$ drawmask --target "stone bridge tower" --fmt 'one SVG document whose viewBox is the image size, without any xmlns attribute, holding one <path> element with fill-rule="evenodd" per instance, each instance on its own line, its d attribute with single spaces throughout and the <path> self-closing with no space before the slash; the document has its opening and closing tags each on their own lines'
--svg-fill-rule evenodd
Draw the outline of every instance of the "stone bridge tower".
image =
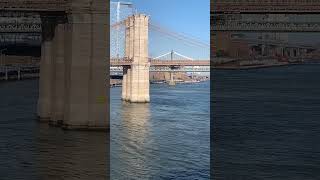
<svg viewBox="0 0 320 180">
<path fill-rule="evenodd" d="M 42 14 L 43 37 L 40 74 L 38 110 L 38 115 L 41 121 L 50 121 L 51 124 L 60 125 L 68 129 L 108 129 L 109 125 L 108 111 L 109 91 L 107 79 L 109 71 L 107 58 L 109 57 L 109 20 L 108 7 L 109 3 L 105 0 L 69 0 L 67 11 L 56 14 Z"/>
<path fill-rule="evenodd" d="M 125 21 L 125 26 L 126 30 L 125 37 L 125 57 L 133 61 L 131 64 L 132 65 L 124 67 L 123 79 L 122 86 L 122 98 L 123 100 L 135 103 L 141 103 L 150 102 L 149 87 L 149 72 L 150 64 L 148 58 L 148 31 L 149 17 L 145 15 L 141 14 L 137 14 L 130 17 Z"/>
</svg>

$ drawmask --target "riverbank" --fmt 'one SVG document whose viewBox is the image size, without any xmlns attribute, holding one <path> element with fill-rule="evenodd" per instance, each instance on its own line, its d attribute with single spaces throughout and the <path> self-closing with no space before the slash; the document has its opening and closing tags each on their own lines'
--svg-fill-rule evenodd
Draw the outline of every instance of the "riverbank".
<svg viewBox="0 0 320 180">
<path fill-rule="evenodd" d="M 215 62 L 212 66 L 213 69 L 230 70 L 241 70 L 250 69 L 267 68 L 283 66 L 299 65 L 310 64 L 320 64 L 320 60 L 312 58 L 306 58 L 302 59 L 290 59 L 286 61 L 281 61 L 274 59 L 270 59 L 250 60 L 242 60 L 230 59 L 222 61 L 213 61 Z"/>
<path fill-rule="evenodd" d="M 188 81 L 176 80 L 175 83 L 178 84 L 192 84 L 199 83 L 203 82 L 210 81 L 210 79 L 203 79 L 201 80 L 186 80 Z M 117 87 L 121 87 L 122 85 L 122 80 L 116 79 L 110 79 L 110 88 Z M 170 82 L 164 81 L 150 81 L 150 84 L 167 84 Z"/>
<path fill-rule="evenodd" d="M 271 64 L 267 64 L 249 65 L 233 65 L 217 66 L 213 66 L 212 70 L 213 69 L 224 70 L 240 70 L 253 69 L 264 68 L 268 68 L 284 66 L 298 65 L 309 64 L 309 62 L 296 62 L 292 63 L 286 62 L 280 62 L 278 63 Z"/>
</svg>

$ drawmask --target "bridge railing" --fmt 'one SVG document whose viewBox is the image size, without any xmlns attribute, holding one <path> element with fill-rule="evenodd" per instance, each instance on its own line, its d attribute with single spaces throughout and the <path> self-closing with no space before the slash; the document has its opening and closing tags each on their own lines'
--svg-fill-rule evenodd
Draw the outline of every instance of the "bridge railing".
<svg viewBox="0 0 320 180">
<path fill-rule="evenodd" d="M 159 66 L 161 67 L 152 67 L 150 68 L 150 72 L 210 72 L 210 66 L 198 67 L 185 67 L 175 68 L 165 67 Z"/>
<path fill-rule="evenodd" d="M 187 67 L 173 68 L 166 66 L 151 66 L 149 70 L 151 72 L 210 72 L 210 66 L 203 66 Z M 115 75 L 119 75 L 123 73 L 123 68 L 121 67 L 111 67 L 110 70 L 110 74 Z"/>
<path fill-rule="evenodd" d="M 318 22 L 274 22 L 266 21 L 262 22 L 254 21 L 233 21 L 229 20 L 225 22 L 215 22 L 215 24 L 212 29 L 212 30 L 217 31 L 248 31 L 246 30 L 253 31 L 290 31 L 315 32 L 320 31 L 320 23 Z"/>
<path fill-rule="evenodd" d="M 209 66 L 210 64 L 210 60 L 161 60 L 149 59 L 150 65 L 153 66 Z M 123 58 L 119 59 L 111 59 L 110 62 L 111 66 L 120 66 L 131 65 L 133 61 L 131 60 L 133 59 L 126 59 Z"/>
<path fill-rule="evenodd" d="M 25 32 L 40 33 L 42 31 L 41 24 L 41 23 L 8 23 L 4 22 L 6 23 L 0 23 L 0 32 L 4 33 L 5 32 Z"/>
<path fill-rule="evenodd" d="M 217 0 L 212 3 L 212 5 L 213 9 L 211 9 L 217 13 L 230 13 L 235 12 L 233 13 L 246 12 L 253 12 L 257 13 L 274 12 L 297 12 L 320 13 L 320 2 L 317 0 L 262 0 L 255 0 L 251 1 L 243 0 L 231 0 L 225 1 L 221 0 Z"/>
<path fill-rule="evenodd" d="M 133 61 L 134 60 L 127 58 L 111 58 L 110 61 L 110 66 L 116 66 L 131 65 Z"/>
<path fill-rule="evenodd" d="M 27 10 L 46 11 L 65 11 L 68 3 L 69 3 L 70 0 L 1 0 L 0 3 L 0 10 Z"/>
<path fill-rule="evenodd" d="M 217 0 L 212 3 L 218 6 L 221 5 L 259 5 L 259 6 L 264 5 L 287 5 L 289 6 L 293 4 L 302 5 L 320 5 L 320 2 L 317 0 L 250 0 L 252 1 L 244 0 Z"/>
<path fill-rule="evenodd" d="M 8 72 L 15 71 L 19 71 L 17 70 L 24 71 L 28 71 L 39 70 L 40 68 L 40 66 L 38 65 L 10 65 L 6 66 L 0 66 L 0 72 L 3 72 L 1 73 L 8 71 Z"/>
</svg>

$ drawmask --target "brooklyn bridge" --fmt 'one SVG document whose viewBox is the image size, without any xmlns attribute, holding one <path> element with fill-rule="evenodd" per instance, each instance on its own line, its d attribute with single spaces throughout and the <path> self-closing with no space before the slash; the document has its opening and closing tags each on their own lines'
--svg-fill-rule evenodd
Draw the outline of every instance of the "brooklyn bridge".
<svg viewBox="0 0 320 180">
<path fill-rule="evenodd" d="M 107 61 L 101 61 L 109 56 L 108 49 L 109 35 L 109 26 L 108 21 L 109 15 L 107 11 L 108 5 L 105 1 L 101 0 L 90 1 L 44 0 L 27 1 L 23 0 L 14 1 L 6 0 L 0 1 L 0 9 L 2 16 L 8 16 L 23 17 L 32 15 L 39 17 L 40 21 L 32 21 L 37 23 L 30 26 L 22 24 L 13 27 L 21 33 L 41 33 L 41 49 L 40 72 L 39 89 L 38 112 L 39 120 L 55 124 L 60 124 L 67 129 L 107 129 L 109 121 L 107 117 L 109 109 L 107 105 L 108 99 L 106 95 L 108 91 L 105 85 L 105 68 L 108 64 Z M 7 23 L 1 26 L 2 32 L 10 33 L 12 29 Z"/>
<path fill-rule="evenodd" d="M 84 129 L 103 130 L 108 129 L 109 123 L 108 113 L 109 91 L 107 80 L 110 75 L 109 66 L 123 70 L 122 100 L 134 103 L 144 103 L 150 101 L 149 88 L 149 72 L 155 71 L 160 72 L 165 71 L 172 72 L 209 72 L 210 61 L 205 58 L 192 58 L 174 51 L 157 56 L 150 57 L 148 52 L 149 44 L 149 35 L 150 29 L 155 29 L 176 39 L 180 39 L 184 43 L 196 45 L 209 50 L 209 45 L 176 33 L 173 33 L 151 23 L 148 16 L 135 12 L 118 21 L 114 24 L 110 24 L 108 7 L 109 3 L 103 0 L 86 1 L 58 0 L 35 0 L 31 1 L 21 0 L 16 1 L 2 0 L 0 4 L 0 14 L 7 20 L 0 25 L 1 41 L 13 45 L 21 43 L 31 44 L 37 42 L 41 43 L 40 74 L 39 85 L 38 114 L 39 120 L 54 125 L 59 125 L 66 129 Z M 113 46 L 112 31 L 117 31 L 117 57 L 112 56 L 113 51 L 108 48 Z M 20 77 L 21 69 L 31 69 L 36 67 L 24 67 L 20 68 L 12 68 L 11 71 L 17 71 Z M 123 40 L 123 52 L 119 57 L 119 39 Z M 4 68 L 7 76 L 8 68 Z M 124 33 L 122 37 L 118 35 Z"/>
<path fill-rule="evenodd" d="M 173 51 L 151 56 L 149 52 L 151 30 L 157 31 L 181 42 L 181 44 L 190 44 L 206 49 L 207 45 L 195 39 L 171 32 L 160 26 L 155 25 L 147 15 L 134 12 L 122 18 L 117 18 L 116 22 L 110 22 L 109 4 L 102 0 L 85 1 L 61 0 L 34 0 L 30 1 L 22 0 L 0 0 L 0 13 L 2 17 L 9 17 L 13 19 L 31 17 L 31 21 L 8 21 L 0 24 L 1 42 L 9 41 L 12 43 L 41 41 L 41 51 L 38 110 L 39 119 L 55 125 L 61 125 L 67 129 L 107 129 L 109 124 L 108 113 L 109 90 L 107 86 L 106 79 L 110 74 L 109 70 L 110 66 L 122 70 L 123 77 L 122 100 L 132 102 L 150 102 L 149 87 L 149 71 L 167 71 L 171 72 L 180 71 L 186 72 L 209 71 L 209 59 L 198 57 L 193 58 L 189 55 L 185 55 L 187 51 L 181 52 L 172 48 Z M 233 0 L 223 1 L 213 1 L 211 16 L 211 34 L 216 37 L 218 33 L 235 32 L 319 32 L 320 26 L 318 22 L 295 21 L 275 18 L 253 18 L 249 21 L 244 17 L 252 15 L 262 16 L 262 12 L 284 16 L 296 14 L 320 14 L 320 2 L 313 0 L 286 0 L 278 1 L 274 0 L 254 1 Z M 311 47 L 292 47 L 287 43 L 279 43 L 275 51 L 292 56 L 302 56 Z M 261 44 L 262 54 L 275 47 L 274 42 L 265 41 Z M 126 4 L 116 3 L 118 14 Z M 213 41 L 212 46 L 219 48 Z M 284 44 L 291 47 L 284 47 L 280 44 Z"/>
</svg>

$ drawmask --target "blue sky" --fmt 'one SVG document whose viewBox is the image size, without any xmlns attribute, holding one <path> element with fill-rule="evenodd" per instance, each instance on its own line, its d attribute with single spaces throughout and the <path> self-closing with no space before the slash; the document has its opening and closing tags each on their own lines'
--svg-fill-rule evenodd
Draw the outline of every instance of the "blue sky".
<svg viewBox="0 0 320 180">
<path fill-rule="evenodd" d="M 122 2 L 132 2 L 139 13 L 143 13 L 149 15 L 151 23 L 156 23 L 169 30 L 193 37 L 200 40 L 208 45 L 210 41 L 210 0 L 122 0 Z M 153 56 L 156 56 L 171 50 L 172 49 L 190 57 L 196 58 L 199 57 L 209 57 L 209 49 L 204 51 L 198 47 L 193 47 L 186 45 L 177 45 L 180 43 L 177 41 L 165 39 L 165 37 L 156 37 L 155 33 L 150 35 L 149 54 Z M 156 41 L 158 43 L 152 43 Z M 116 2 L 116 0 L 111 1 Z M 155 37 L 150 37 L 152 35 Z"/>
<path fill-rule="evenodd" d="M 146 14 L 150 15 L 151 21 L 156 22 L 164 26 L 177 32 L 182 32 L 186 34 L 191 35 L 200 39 L 208 43 L 210 42 L 210 4 L 209 0 L 126 0 L 133 3 L 138 11 Z"/>
</svg>

